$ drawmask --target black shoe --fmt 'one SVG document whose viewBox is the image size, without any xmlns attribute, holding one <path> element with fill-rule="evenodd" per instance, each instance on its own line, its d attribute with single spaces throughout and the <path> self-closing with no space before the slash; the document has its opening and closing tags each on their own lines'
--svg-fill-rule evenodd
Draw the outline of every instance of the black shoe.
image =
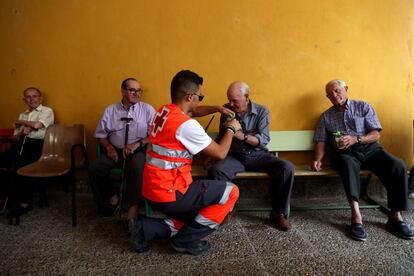
<svg viewBox="0 0 414 276">
<path fill-rule="evenodd" d="M 22 207 L 24 206 L 19 205 L 8 212 L 7 217 L 10 218 L 19 217 L 27 213 L 33 209 L 31 205 L 30 205 L 26 207 Z"/>
<path fill-rule="evenodd" d="M 190 243 L 183 243 L 172 241 L 172 247 L 177 251 L 181 253 L 187 253 L 195 256 L 200 255 L 210 250 L 211 246 L 209 242 L 207 241 L 201 240 L 203 241 L 199 241 Z"/>
<path fill-rule="evenodd" d="M 403 221 L 393 222 L 390 220 L 387 221 L 387 226 L 398 236 L 401 238 L 409 240 L 413 240 L 414 238 L 414 231 L 409 227 L 407 223 Z"/>
<path fill-rule="evenodd" d="M 351 226 L 351 236 L 354 240 L 361 241 L 366 241 L 367 237 L 367 235 L 364 228 L 363 224 L 359 223 L 352 223 Z"/>
<path fill-rule="evenodd" d="M 136 252 L 141 253 L 145 252 L 149 250 L 149 244 L 145 241 L 142 223 L 143 222 L 139 219 L 133 219 L 129 221 L 129 230 L 131 234 L 130 241 L 133 245 Z"/>
</svg>

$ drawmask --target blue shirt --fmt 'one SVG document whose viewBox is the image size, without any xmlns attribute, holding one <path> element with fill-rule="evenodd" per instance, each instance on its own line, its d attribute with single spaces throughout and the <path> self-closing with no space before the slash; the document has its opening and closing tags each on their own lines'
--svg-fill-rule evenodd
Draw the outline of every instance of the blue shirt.
<svg viewBox="0 0 414 276">
<path fill-rule="evenodd" d="M 95 133 L 95 138 L 107 138 L 112 145 L 119 149 L 124 148 L 125 130 L 126 122 L 121 120 L 122 117 L 129 117 L 133 119 L 130 123 L 128 135 L 128 144 L 133 143 L 148 136 L 150 130 L 150 126 L 156 110 L 150 105 L 140 101 L 127 109 L 123 106 L 122 101 L 107 107 L 100 121 L 97 126 Z"/>
<path fill-rule="evenodd" d="M 267 150 L 266 146 L 270 140 L 269 130 L 270 118 L 269 110 L 264 106 L 255 103 L 250 101 L 251 108 L 250 112 L 246 113 L 243 119 L 236 115 L 242 126 L 243 132 L 250 135 L 255 136 L 259 140 L 259 144 L 255 147 L 237 139 L 233 139 L 229 153 L 247 153 L 251 151 Z M 220 128 L 218 138 L 219 140 L 223 135 L 225 130 L 223 124 L 226 120 L 226 116 L 221 115 L 220 120 Z M 224 107 L 231 109 L 229 104 L 225 104 Z"/>
<path fill-rule="evenodd" d="M 336 148 L 336 144 L 333 133 L 340 131 L 342 135 L 363 136 L 373 130 L 381 131 L 382 128 L 373 108 L 369 103 L 362 101 L 358 101 L 347 99 L 345 106 L 346 107 L 345 111 L 340 111 L 337 106 L 333 106 L 323 113 L 320 118 L 314 135 L 314 142 L 330 142 L 332 146 Z"/>
</svg>

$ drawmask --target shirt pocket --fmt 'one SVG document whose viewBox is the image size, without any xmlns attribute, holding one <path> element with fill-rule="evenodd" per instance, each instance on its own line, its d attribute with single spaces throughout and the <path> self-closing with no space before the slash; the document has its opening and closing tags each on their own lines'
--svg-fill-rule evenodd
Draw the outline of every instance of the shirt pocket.
<svg viewBox="0 0 414 276">
<path fill-rule="evenodd" d="M 365 118 L 363 117 L 354 117 L 354 118 L 350 120 L 350 126 L 352 129 L 354 131 L 359 134 L 365 134 Z"/>
</svg>

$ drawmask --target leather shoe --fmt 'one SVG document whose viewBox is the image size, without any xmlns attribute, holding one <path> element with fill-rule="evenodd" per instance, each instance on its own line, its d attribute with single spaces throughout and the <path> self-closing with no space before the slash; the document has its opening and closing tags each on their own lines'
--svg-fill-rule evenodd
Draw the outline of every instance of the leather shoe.
<svg viewBox="0 0 414 276">
<path fill-rule="evenodd" d="M 291 229 L 292 227 L 288 220 L 287 216 L 282 213 L 274 211 L 273 210 L 270 214 L 270 222 L 275 225 L 276 228 L 282 231 L 287 231 Z"/>
<path fill-rule="evenodd" d="M 414 238 L 414 231 L 409 227 L 407 223 L 403 221 L 393 222 L 390 220 L 387 221 L 387 226 L 398 236 L 401 238 L 409 240 L 413 240 Z"/>
<path fill-rule="evenodd" d="M 361 241 L 366 241 L 367 237 L 366 231 L 365 230 L 363 224 L 359 223 L 352 223 L 351 226 L 351 236 L 354 240 Z"/>
<path fill-rule="evenodd" d="M 172 247 L 177 251 L 181 253 L 187 253 L 195 256 L 200 255 L 210 250 L 211 246 L 209 242 L 204 240 L 200 240 L 202 241 L 198 241 L 189 243 L 184 243 L 173 241 L 172 242 Z"/>
<path fill-rule="evenodd" d="M 131 219 L 133 220 L 129 220 L 129 230 L 131 234 L 130 241 L 134 247 L 135 251 L 139 253 L 141 253 L 145 252 L 149 250 L 149 245 L 147 241 L 145 239 L 143 230 L 142 221 L 139 219 Z"/>
</svg>

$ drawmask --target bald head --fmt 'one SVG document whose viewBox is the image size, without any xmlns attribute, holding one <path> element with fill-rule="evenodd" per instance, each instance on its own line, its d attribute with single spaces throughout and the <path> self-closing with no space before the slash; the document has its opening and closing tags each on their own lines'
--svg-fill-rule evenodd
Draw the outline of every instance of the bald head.
<svg viewBox="0 0 414 276">
<path fill-rule="evenodd" d="M 230 107 L 234 112 L 242 114 L 246 113 L 249 109 L 249 102 L 250 104 L 249 95 L 249 90 L 250 92 L 249 86 L 245 83 L 240 81 L 236 81 L 232 83 L 231 83 L 227 91 L 227 96 L 229 103 Z"/>
<path fill-rule="evenodd" d="M 241 81 L 235 81 L 229 85 L 227 92 L 227 95 L 231 94 L 248 95 L 250 90 L 249 86 L 245 83 Z"/>
</svg>

